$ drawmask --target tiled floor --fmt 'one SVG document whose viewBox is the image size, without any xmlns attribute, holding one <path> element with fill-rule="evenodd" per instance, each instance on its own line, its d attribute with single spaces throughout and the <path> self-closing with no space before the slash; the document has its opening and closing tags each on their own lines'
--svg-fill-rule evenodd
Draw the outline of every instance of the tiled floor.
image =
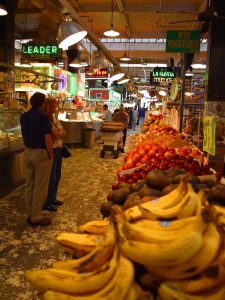
<svg viewBox="0 0 225 300">
<path fill-rule="evenodd" d="M 124 154 L 121 154 L 116 160 L 110 155 L 102 159 L 99 156 L 102 145 L 97 145 L 93 150 L 83 149 L 72 149 L 73 155 L 68 159 L 64 159 L 63 163 L 62 178 L 60 185 L 58 198 L 64 200 L 64 205 L 59 208 L 57 213 L 48 213 L 53 221 L 51 226 L 44 228 L 31 228 L 26 225 L 26 217 L 24 207 L 24 187 L 20 188 L 0 200 L 0 276 L 1 280 L 0 295 L 0 300 L 20 300 L 24 299 L 28 300 L 38 299 L 37 294 L 27 282 L 24 277 L 24 271 L 33 268 L 43 268 L 50 267 L 51 263 L 64 257 L 63 251 L 58 245 L 55 240 L 57 233 L 65 231 L 76 231 L 78 226 L 89 220 L 93 219 L 100 218 L 99 207 L 101 203 L 105 200 L 112 183 L 115 179 L 117 169 L 122 163 Z"/>
</svg>

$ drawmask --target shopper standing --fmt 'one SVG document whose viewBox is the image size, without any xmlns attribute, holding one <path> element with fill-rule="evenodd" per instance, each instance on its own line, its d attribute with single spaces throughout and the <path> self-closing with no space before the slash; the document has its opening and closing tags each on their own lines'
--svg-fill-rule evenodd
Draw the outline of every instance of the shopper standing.
<svg viewBox="0 0 225 300">
<path fill-rule="evenodd" d="M 42 209 L 46 198 L 52 163 L 53 154 L 52 143 L 52 132 L 51 125 L 47 116 L 43 112 L 45 108 L 45 95 L 41 93 L 37 92 L 30 97 L 31 108 L 29 111 L 22 114 L 20 119 L 22 134 L 25 146 L 24 158 L 26 183 L 25 188 L 25 200 L 28 218 L 27 219 L 27 223 L 32 226 L 45 226 L 51 224 L 51 220 L 42 216 Z"/>
<path fill-rule="evenodd" d="M 133 122 L 132 127 L 134 131 L 135 131 L 137 123 L 138 117 L 138 111 L 136 106 L 133 111 Z"/>
<path fill-rule="evenodd" d="M 54 206 L 59 206 L 63 204 L 63 202 L 57 199 L 57 192 L 59 183 L 61 178 L 62 156 L 62 149 L 63 143 L 62 139 L 65 135 L 65 131 L 62 126 L 59 120 L 55 116 L 57 105 L 56 99 L 53 97 L 49 97 L 46 102 L 46 113 L 48 117 L 52 127 L 53 147 L 53 161 L 50 178 L 48 189 L 48 193 L 46 202 L 43 208 L 48 211 L 57 212 L 57 208 Z"/>
<path fill-rule="evenodd" d="M 108 106 L 109 105 L 105 104 L 103 106 L 104 113 L 103 116 L 103 120 L 107 122 L 111 122 L 112 120 L 112 114 L 110 110 L 109 111 Z"/>
<path fill-rule="evenodd" d="M 120 106 L 119 111 L 115 113 L 113 117 L 113 121 L 118 122 L 124 123 L 122 124 L 124 125 L 123 132 L 123 145 L 122 152 L 124 152 L 125 142 L 126 144 L 127 129 L 129 122 L 129 117 L 128 113 L 125 112 L 125 108 L 122 106 Z"/>
</svg>

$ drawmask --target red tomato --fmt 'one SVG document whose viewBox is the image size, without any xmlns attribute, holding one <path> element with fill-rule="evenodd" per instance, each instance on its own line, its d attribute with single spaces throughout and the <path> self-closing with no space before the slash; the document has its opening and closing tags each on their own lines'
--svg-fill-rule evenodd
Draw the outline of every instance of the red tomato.
<svg viewBox="0 0 225 300">
<path fill-rule="evenodd" d="M 149 161 L 149 156 L 148 155 L 144 155 L 141 159 L 141 161 L 143 164 Z"/>
</svg>

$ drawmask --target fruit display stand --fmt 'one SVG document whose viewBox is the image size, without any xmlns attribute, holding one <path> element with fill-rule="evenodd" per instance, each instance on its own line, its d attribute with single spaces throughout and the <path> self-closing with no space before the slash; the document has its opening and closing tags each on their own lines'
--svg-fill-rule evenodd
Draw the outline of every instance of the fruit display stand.
<svg viewBox="0 0 225 300">
<path fill-rule="evenodd" d="M 114 184 L 100 210 L 104 219 L 91 221 L 79 227 L 79 231 L 75 233 L 60 233 L 56 239 L 59 244 L 72 254 L 72 258 L 54 262 L 50 268 L 39 270 L 30 270 L 25 273 L 26 278 L 40 293 L 41 300 L 138 300 L 142 299 L 151 300 L 225 300 L 225 186 L 221 184 L 208 165 L 204 165 L 201 159 L 196 162 L 195 157 L 202 157 L 190 147 L 176 149 L 163 145 L 151 144 L 147 138 L 139 141 L 135 148 L 126 155 L 123 166 L 118 170 L 119 181 Z M 173 135 L 173 131 L 169 130 L 166 136 Z M 122 179 L 125 174 L 130 176 Z"/>
<path fill-rule="evenodd" d="M 105 122 L 102 127 L 101 129 L 102 135 L 101 139 L 103 140 L 103 147 L 100 153 L 100 157 L 103 159 L 107 151 L 111 151 L 112 152 L 115 159 L 118 158 L 119 152 L 122 148 L 122 138 L 123 134 L 122 131 L 123 127 L 123 123 L 115 122 Z"/>
</svg>

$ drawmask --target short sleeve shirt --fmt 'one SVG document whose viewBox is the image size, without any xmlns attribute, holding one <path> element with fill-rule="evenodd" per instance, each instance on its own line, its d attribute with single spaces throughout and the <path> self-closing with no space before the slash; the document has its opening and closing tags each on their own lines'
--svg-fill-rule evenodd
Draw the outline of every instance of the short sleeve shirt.
<svg viewBox="0 0 225 300">
<path fill-rule="evenodd" d="M 105 112 L 104 110 L 104 117 L 103 115 L 104 121 L 109 122 L 113 121 L 112 120 L 112 114 L 110 110 L 108 108 Z"/>
<path fill-rule="evenodd" d="M 52 131 L 50 122 L 47 116 L 43 113 L 37 108 L 31 108 L 29 111 L 22 114 L 20 120 L 22 134 L 25 146 L 28 148 L 40 148 L 44 149 L 46 148 L 45 141 L 45 135 L 52 134 Z"/>
</svg>

